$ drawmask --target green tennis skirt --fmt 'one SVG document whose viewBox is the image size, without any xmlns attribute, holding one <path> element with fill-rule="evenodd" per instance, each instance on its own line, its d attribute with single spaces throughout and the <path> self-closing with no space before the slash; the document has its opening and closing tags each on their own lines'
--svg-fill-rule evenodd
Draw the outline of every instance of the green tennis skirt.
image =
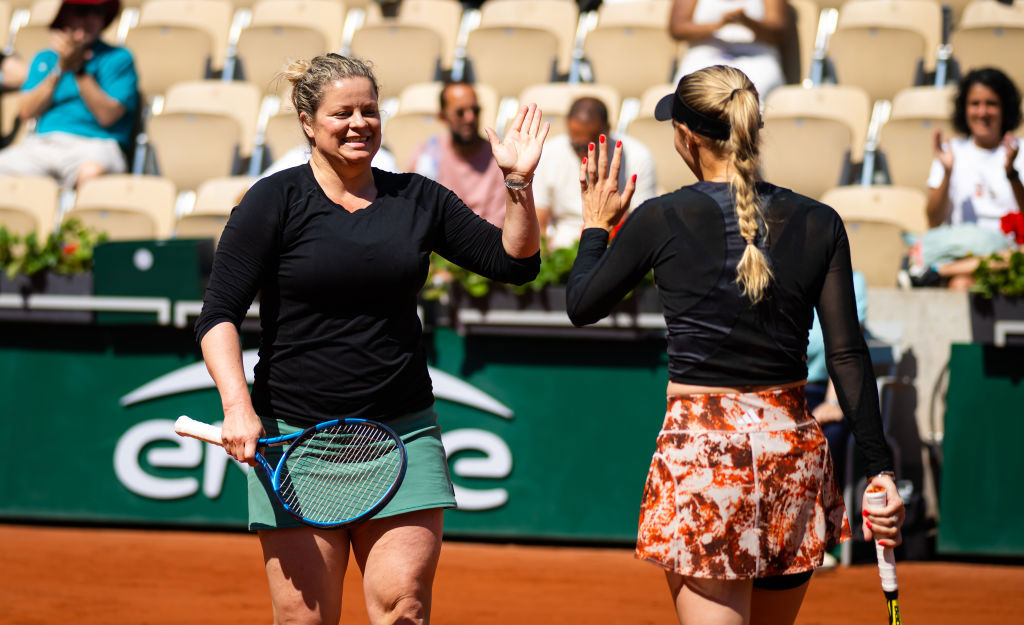
<svg viewBox="0 0 1024 625">
<path fill-rule="evenodd" d="M 455 507 L 456 503 L 435 410 L 431 407 L 387 421 L 386 425 L 395 431 L 405 444 L 407 455 L 407 467 L 404 479 L 395 495 L 373 518 L 381 518 L 424 509 Z M 249 529 L 253 531 L 305 526 L 294 517 L 284 510 L 270 485 L 270 481 L 263 468 L 248 471 L 248 495 Z M 286 435 L 304 429 L 288 425 L 278 420 L 269 419 L 262 421 L 268 436 Z M 275 467 L 283 449 L 279 447 L 268 447 L 263 452 L 270 465 Z"/>
</svg>

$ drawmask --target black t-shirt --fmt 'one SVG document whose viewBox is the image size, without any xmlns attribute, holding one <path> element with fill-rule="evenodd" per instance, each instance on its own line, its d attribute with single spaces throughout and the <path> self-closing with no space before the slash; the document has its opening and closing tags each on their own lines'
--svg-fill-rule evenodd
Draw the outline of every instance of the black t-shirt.
<svg viewBox="0 0 1024 625">
<path fill-rule="evenodd" d="M 429 406 L 433 400 L 416 308 L 418 293 L 425 281 L 432 251 L 465 268 L 500 281 L 521 284 L 533 279 L 539 270 L 539 255 L 523 259 L 512 258 L 503 250 L 501 230 L 475 215 L 452 191 L 416 174 L 395 174 L 373 169 L 378 196 L 368 207 L 351 213 L 327 198 L 307 164 L 279 172 L 254 184 L 232 213 L 219 242 L 196 333 L 199 340 L 217 323 L 228 321 L 238 326 L 258 291 L 260 295 L 261 340 L 252 393 L 256 413 L 302 426 L 337 417 L 363 417 L 384 420 Z"/>
<path fill-rule="evenodd" d="M 590 324 L 602 318 L 652 268 L 668 327 L 669 377 L 674 382 L 715 386 L 776 385 L 807 379 L 806 349 L 815 306 L 821 319 L 829 371 L 844 412 L 867 459 L 867 472 L 872 475 L 892 468 L 891 455 L 882 432 L 876 384 L 869 353 L 857 319 L 848 241 L 841 217 L 828 206 L 765 182 L 757 185 L 767 226 L 756 238 L 775 275 L 764 301 L 753 306 L 736 285 L 736 266 L 747 244 L 740 234 L 728 183 L 701 182 L 645 202 L 629 216 L 609 247 L 607 233 L 601 229 L 584 229 L 567 291 L 567 309 L 575 325 Z"/>
</svg>

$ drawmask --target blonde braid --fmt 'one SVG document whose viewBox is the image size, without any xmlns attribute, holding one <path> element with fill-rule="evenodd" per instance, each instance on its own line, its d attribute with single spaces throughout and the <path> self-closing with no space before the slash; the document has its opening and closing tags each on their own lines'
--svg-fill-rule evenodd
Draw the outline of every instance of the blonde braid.
<svg viewBox="0 0 1024 625">
<path fill-rule="evenodd" d="M 708 140 L 709 148 L 719 155 L 728 155 L 731 167 L 736 173 L 731 182 L 731 189 L 741 235 L 747 243 L 736 270 L 741 293 L 755 303 L 763 300 L 773 279 L 773 274 L 765 254 L 758 245 L 759 230 L 767 233 L 767 225 L 761 210 L 755 183 L 760 179 L 758 166 L 759 158 L 758 142 L 761 120 L 757 90 L 744 73 L 734 68 L 726 66 L 713 66 L 693 73 L 685 78 L 680 86 L 683 99 L 694 109 L 707 116 L 728 121 L 730 125 L 730 137 L 726 140 Z"/>
</svg>

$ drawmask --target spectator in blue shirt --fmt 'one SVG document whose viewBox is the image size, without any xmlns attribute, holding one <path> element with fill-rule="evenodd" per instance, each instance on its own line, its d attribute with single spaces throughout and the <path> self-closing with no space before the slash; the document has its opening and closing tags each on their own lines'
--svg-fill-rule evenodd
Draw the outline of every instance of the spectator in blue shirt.
<svg viewBox="0 0 1024 625">
<path fill-rule="evenodd" d="M 137 77 L 133 59 L 128 50 L 106 44 L 98 37 L 120 12 L 120 0 L 64 0 L 52 24 L 52 47 L 36 54 L 29 65 L 20 100 L 20 115 L 23 120 L 37 118 L 36 132 L 0 152 L 0 175 L 51 175 L 67 188 L 75 187 L 87 179 L 107 173 L 120 173 L 126 170 L 138 104 Z"/>
</svg>

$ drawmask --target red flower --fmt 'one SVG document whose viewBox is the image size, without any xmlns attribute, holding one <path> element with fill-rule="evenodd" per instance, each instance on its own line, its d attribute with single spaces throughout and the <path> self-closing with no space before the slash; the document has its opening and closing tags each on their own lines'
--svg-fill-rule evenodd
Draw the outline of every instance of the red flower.
<svg viewBox="0 0 1024 625">
<path fill-rule="evenodd" d="M 1024 245 L 1024 215 L 1020 212 L 1013 212 L 1005 215 L 1001 218 L 1001 227 L 1004 233 L 1013 234 L 1018 245 Z"/>
<path fill-rule="evenodd" d="M 70 243 L 66 243 L 63 247 L 63 256 L 70 256 L 78 250 L 79 246 L 78 242 L 72 242 Z"/>
</svg>

